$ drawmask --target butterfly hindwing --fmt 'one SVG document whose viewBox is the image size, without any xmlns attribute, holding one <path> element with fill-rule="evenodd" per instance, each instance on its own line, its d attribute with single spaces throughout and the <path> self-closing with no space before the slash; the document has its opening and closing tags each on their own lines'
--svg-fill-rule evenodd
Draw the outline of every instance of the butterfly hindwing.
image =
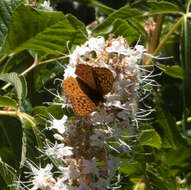
<svg viewBox="0 0 191 190">
<path fill-rule="evenodd" d="M 109 69 L 105 68 L 94 68 L 94 77 L 96 82 L 99 87 L 100 85 L 101 91 L 102 89 L 102 94 L 103 96 L 110 92 L 112 88 L 114 79 L 113 74 Z"/>
<path fill-rule="evenodd" d="M 70 98 L 72 105 L 73 108 L 75 113 L 81 116 L 87 116 L 92 112 L 96 110 L 96 106 L 94 102 L 89 98 L 87 97 L 89 96 L 84 95 L 80 95 L 75 97 L 74 96 L 70 97 Z"/>
<path fill-rule="evenodd" d="M 90 99 L 89 96 L 91 89 L 83 83 L 80 79 L 71 77 L 69 77 L 63 81 L 62 86 L 67 96 L 69 96 L 72 104 L 73 109 L 75 113 L 81 116 L 85 116 L 88 115 L 96 109 L 96 105 L 93 100 Z"/>
<path fill-rule="evenodd" d="M 81 88 L 80 90 L 77 80 L 75 79 L 77 78 L 69 77 L 62 82 L 62 86 L 67 96 L 76 96 L 80 94 L 81 92 Z"/>
</svg>

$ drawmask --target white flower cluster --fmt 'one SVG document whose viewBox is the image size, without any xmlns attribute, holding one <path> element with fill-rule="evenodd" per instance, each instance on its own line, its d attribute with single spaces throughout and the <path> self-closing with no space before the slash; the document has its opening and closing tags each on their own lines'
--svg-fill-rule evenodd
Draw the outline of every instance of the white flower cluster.
<svg viewBox="0 0 191 190">
<path fill-rule="evenodd" d="M 146 49 L 141 45 L 136 45 L 131 48 L 123 37 L 113 38 L 112 37 L 107 41 L 102 37 L 98 37 L 96 38 L 92 37 L 82 45 L 76 47 L 74 51 L 69 55 L 69 63 L 65 69 L 64 78 L 72 77 L 76 78 L 77 77 L 75 73 L 77 64 L 82 64 L 89 65 L 95 67 L 107 68 L 113 73 L 114 79 L 113 87 L 110 93 L 105 96 L 105 100 L 104 107 L 98 108 L 97 111 L 92 113 L 92 121 L 95 125 L 107 122 L 111 122 L 116 116 L 115 113 L 112 118 L 111 111 L 117 109 L 122 111 L 118 111 L 117 116 L 122 119 L 130 120 L 136 122 L 143 117 L 151 113 L 151 109 L 147 110 L 138 110 L 137 102 L 140 101 L 139 92 L 140 89 L 145 92 L 144 93 L 146 96 L 148 89 L 146 88 L 147 84 L 151 85 L 155 85 L 155 81 L 152 79 L 153 75 L 147 70 L 143 68 L 146 67 L 138 63 L 146 56 L 154 57 L 146 53 Z M 96 55 L 92 55 L 94 51 Z M 69 107 L 73 107 L 70 104 Z M 125 122 L 128 124 L 131 122 Z M 142 86 L 143 88 L 139 87 Z"/>
<path fill-rule="evenodd" d="M 50 4 L 50 0 L 46 1 L 48 0 L 45 0 L 44 3 L 41 3 L 40 6 L 48 11 L 53 11 L 53 9 Z"/>
<path fill-rule="evenodd" d="M 52 117 L 52 121 L 47 122 L 50 124 L 49 129 L 55 131 L 54 137 L 57 143 L 53 144 L 47 143 L 42 153 L 47 157 L 53 160 L 59 171 L 51 172 L 53 166 L 49 164 L 43 168 L 39 168 L 28 162 L 28 166 L 32 171 L 30 174 L 32 181 L 27 185 L 23 183 L 24 189 L 38 190 L 36 189 L 65 190 L 104 190 L 110 186 L 112 179 L 120 163 L 118 159 L 112 156 L 109 152 L 112 151 L 118 152 L 122 151 L 128 154 L 131 149 L 131 147 L 119 138 L 123 135 L 123 131 L 117 126 L 123 126 L 126 130 L 143 116 L 150 114 L 143 110 L 138 109 L 139 93 L 140 87 L 146 85 L 146 83 L 153 84 L 154 80 L 151 79 L 152 75 L 138 63 L 146 55 L 148 56 L 144 47 L 140 45 L 135 45 L 135 47 L 131 47 L 127 44 L 126 40 L 122 37 L 115 38 L 111 37 L 106 41 L 103 37 L 91 37 L 85 44 L 76 47 L 74 51 L 69 56 L 69 63 L 65 69 L 64 80 L 70 77 L 77 78 L 75 73 L 77 64 L 86 64 L 93 67 L 106 68 L 112 72 L 114 77 L 113 85 L 111 91 L 105 96 L 105 100 L 98 106 L 96 110 L 86 117 L 77 117 L 69 120 L 67 116 L 63 116 L 63 118 L 59 120 Z M 115 146 L 112 146 L 109 140 L 111 137 L 116 140 Z M 59 99 L 63 102 L 63 97 Z M 98 164 L 102 161 L 102 165 Z"/>
</svg>

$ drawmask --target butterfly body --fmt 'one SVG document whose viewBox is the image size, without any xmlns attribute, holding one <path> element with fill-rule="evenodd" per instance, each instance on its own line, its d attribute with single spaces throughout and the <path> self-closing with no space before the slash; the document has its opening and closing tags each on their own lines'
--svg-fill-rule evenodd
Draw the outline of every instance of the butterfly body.
<svg viewBox="0 0 191 190">
<path fill-rule="evenodd" d="M 73 109 L 78 115 L 82 116 L 86 116 L 90 114 L 91 112 L 95 111 L 98 104 L 104 100 L 104 95 L 111 91 L 113 83 L 114 78 L 112 72 L 105 68 L 95 67 L 94 67 L 87 65 L 81 64 L 76 65 L 76 69 L 75 73 L 77 76 L 76 78 L 70 77 L 69 77 L 63 81 L 62 86 L 67 96 L 70 97 L 70 100 L 72 104 Z"/>
</svg>

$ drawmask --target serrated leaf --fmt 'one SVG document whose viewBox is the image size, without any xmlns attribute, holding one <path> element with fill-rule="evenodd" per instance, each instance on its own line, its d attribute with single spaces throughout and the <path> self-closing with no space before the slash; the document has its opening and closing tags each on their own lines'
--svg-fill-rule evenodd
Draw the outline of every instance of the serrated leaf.
<svg viewBox="0 0 191 190">
<path fill-rule="evenodd" d="M 114 12 L 115 10 L 103 4 L 102 4 L 95 0 L 91 0 L 90 3 L 90 5 L 94 6 L 94 7 L 99 9 L 100 11 L 106 15 L 108 15 Z"/>
<path fill-rule="evenodd" d="M 158 1 L 160 2 L 152 1 L 148 1 L 142 2 L 141 0 L 141 2 L 136 4 L 135 7 L 141 9 L 143 11 L 143 15 L 145 16 L 149 16 L 157 14 L 164 14 L 173 13 L 177 13 L 181 14 L 182 13 L 178 6 L 175 4 L 170 2 L 164 1 Z"/>
<path fill-rule="evenodd" d="M 8 28 L 11 20 L 12 14 L 12 13 L 14 9 L 19 3 L 23 1 L 24 0 L 1 0 L 0 3 L 0 47 L 3 44 L 4 40 L 5 37 L 8 31 Z"/>
<path fill-rule="evenodd" d="M 155 148 L 160 149 L 162 145 L 161 139 L 158 133 L 153 129 L 148 129 L 150 130 L 146 130 L 142 131 L 140 138 L 140 144 L 144 146 L 150 146 Z"/>
<path fill-rule="evenodd" d="M 183 71 L 182 67 L 181 67 L 177 65 L 169 66 L 168 65 L 156 64 L 163 69 L 164 73 L 174 78 L 184 79 L 182 78 L 184 78 Z"/>
<path fill-rule="evenodd" d="M 15 108 L 17 107 L 17 102 L 14 100 L 8 97 L 2 96 L 0 96 L 0 107 L 4 107 Z"/>
<path fill-rule="evenodd" d="M 134 27 L 130 25 L 127 21 L 121 19 L 117 19 L 112 23 L 113 27 L 113 30 L 111 32 L 116 35 L 114 36 L 119 36 L 121 35 L 126 38 L 126 39 L 128 43 L 129 44 L 130 44 L 135 41 L 139 38 L 139 34 Z"/>
<path fill-rule="evenodd" d="M 113 20 L 118 19 L 122 19 L 127 20 L 133 18 L 140 18 L 144 16 L 150 16 L 155 14 L 174 13 L 182 13 L 176 5 L 172 3 L 164 1 L 158 2 L 151 1 L 149 2 L 142 2 L 141 0 L 141 3 L 136 5 L 136 8 L 130 8 L 132 7 L 126 6 L 125 6 L 115 11 L 106 18 L 103 23 L 102 23 L 95 28 L 93 32 L 97 33 L 101 33 L 106 30 L 113 21 Z M 135 9 L 137 8 L 138 8 L 141 10 Z"/>
<path fill-rule="evenodd" d="M 129 18 L 134 17 L 141 16 L 141 12 L 136 9 L 132 8 L 128 6 L 124 6 L 126 7 L 123 7 L 109 15 L 104 21 L 104 22 L 99 25 L 95 28 L 93 32 L 96 33 L 100 33 L 104 32 L 110 28 L 111 23 L 116 19 L 123 19 L 127 20 Z"/>
<path fill-rule="evenodd" d="M 83 24 L 85 23 L 83 23 L 74 16 L 71 14 L 67 14 L 67 18 L 70 23 L 76 30 L 80 29 L 80 31 L 85 35 L 83 36 L 88 36 L 88 34 L 86 30 L 86 26 Z"/>
<path fill-rule="evenodd" d="M 6 82 L 11 83 L 13 85 L 14 85 L 15 88 L 17 93 L 18 98 L 20 101 L 25 98 L 26 98 L 27 94 L 27 86 L 25 78 L 22 76 L 17 75 L 19 74 L 12 72 L 14 73 L 1 74 L 0 76 L 0 80 L 2 80 Z"/>
<path fill-rule="evenodd" d="M 15 169 L 13 168 L 9 165 L 1 160 L 1 157 L 0 159 L 0 174 L 3 179 L 7 185 L 7 186 L 11 184 L 15 181 L 16 181 L 17 178 Z M 15 189 L 15 186 L 14 188 L 10 188 L 11 190 Z"/>
<path fill-rule="evenodd" d="M 14 11 L 7 38 L 5 42 L 5 46 L 3 48 L 4 52 L 8 54 L 17 53 L 26 49 L 33 50 L 37 52 L 41 55 L 49 55 L 47 54 L 57 55 L 61 52 L 67 52 L 67 48 L 66 45 L 68 40 L 74 45 L 84 42 L 85 38 L 81 31 L 73 27 L 72 25 L 61 12 L 47 12 L 34 9 L 30 7 L 26 7 L 23 5 L 21 5 Z"/>
</svg>

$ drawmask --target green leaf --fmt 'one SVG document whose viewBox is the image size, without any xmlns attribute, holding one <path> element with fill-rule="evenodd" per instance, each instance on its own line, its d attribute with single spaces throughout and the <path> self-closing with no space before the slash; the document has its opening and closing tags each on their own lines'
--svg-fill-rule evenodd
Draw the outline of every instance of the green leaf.
<svg viewBox="0 0 191 190">
<path fill-rule="evenodd" d="M 123 19 L 127 20 L 129 18 L 134 17 L 141 16 L 141 12 L 136 9 L 129 7 L 130 6 L 127 6 L 123 7 L 109 15 L 104 21 L 104 22 L 99 25 L 95 28 L 93 32 L 98 34 L 99 33 L 105 32 L 105 31 L 109 29 L 112 22 L 116 19 Z"/>
<path fill-rule="evenodd" d="M 15 88 L 17 93 L 18 98 L 20 101 L 25 98 L 26 98 L 27 94 L 27 86 L 25 78 L 22 76 L 17 75 L 19 74 L 12 72 L 14 73 L 1 74 L 0 76 L 0 80 L 2 80 L 6 82 L 11 83 L 13 85 L 14 85 Z"/>
<path fill-rule="evenodd" d="M 136 8 L 130 8 L 132 7 L 126 6 L 125 6 L 115 11 L 106 18 L 103 23 L 102 23 L 95 28 L 93 32 L 97 33 L 101 33 L 107 30 L 111 24 L 115 19 L 121 19 L 128 20 L 132 18 L 139 18 L 139 19 L 144 16 L 150 16 L 155 14 L 174 13 L 181 13 L 181 12 L 178 7 L 174 4 L 169 2 L 164 1 L 158 2 L 142 2 L 141 0 L 141 3 L 136 5 Z M 135 9 L 137 8 L 138 8 L 141 10 Z"/>
<path fill-rule="evenodd" d="M 185 106 L 188 107 L 191 105 L 191 85 L 190 87 L 191 81 L 191 61 L 190 63 L 191 57 L 191 50 L 190 52 L 191 46 L 191 35 L 190 37 L 191 29 L 191 19 L 187 19 L 189 18 L 185 19 L 184 20 L 183 27 L 183 31 L 182 35 L 183 39 L 182 49 L 181 53 L 182 57 L 182 62 L 184 70 L 184 92 Z"/>
<path fill-rule="evenodd" d="M 161 135 L 160 136 L 162 137 L 163 145 L 164 148 L 169 148 L 176 149 L 176 142 L 175 144 L 176 139 L 175 138 L 175 134 L 173 133 L 177 132 L 175 127 L 176 127 L 175 121 L 174 120 L 170 114 L 166 112 L 162 111 L 164 110 L 159 109 L 157 113 L 157 117 L 158 123 L 159 123 L 161 127 L 160 131 Z"/>
<path fill-rule="evenodd" d="M 170 169 L 166 167 L 165 166 L 154 163 L 151 165 L 152 164 L 147 164 L 147 167 L 145 173 L 145 177 L 144 181 L 146 182 L 146 189 L 151 190 L 173 190 L 177 189 L 176 186 L 176 178 L 173 176 L 172 175 Z"/>
<path fill-rule="evenodd" d="M 37 106 L 33 108 L 33 115 L 35 115 L 39 116 L 40 115 L 48 119 L 50 118 L 50 115 L 48 114 L 47 107 L 45 106 Z"/>
<path fill-rule="evenodd" d="M 168 65 L 156 64 L 163 69 L 164 73 L 174 78 L 175 78 L 183 79 L 184 78 L 183 74 L 183 70 L 182 67 L 181 67 L 177 65 L 169 66 Z"/>
<path fill-rule="evenodd" d="M 95 0 L 91 0 L 90 2 L 90 6 L 91 5 L 96 8 L 97 8 L 103 13 L 106 15 L 108 15 L 114 12 L 115 10 L 103 4 L 102 4 Z"/>
<path fill-rule="evenodd" d="M 127 161 L 122 159 L 120 159 L 121 163 L 120 168 L 120 170 L 123 174 L 135 176 L 137 177 L 142 175 L 144 171 L 145 167 L 144 169 L 144 163 L 143 165 L 144 160 L 142 163 L 135 160 L 131 161 Z"/>
<path fill-rule="evenodd" d="M 66 53 L 67 51 L 66 43 L 69 41 L 74 45 L 82 43 L 86 39 L 79 29 L 74 28 L 72 25 L 61 12 L 52 12 L 38 11 L 30 7 L 25 7 L 23 4 L 14 11 L 7 38 L 5 42 L 5 46 L 3 48 L 4 52 L 8 54 L 17 53 L 26 49 L 34 50 L 35 51 L 42 55 L 49 55 L 47 54 L 57 55 L 61 52 Z"/>
<path fill-rule="evenodd" d="M 162 145 L 161 139 L 158 133 L 153 129 L 148 129 L 150 130 L 146 130 L 142 131 L 142 133 L 140 137 L 140 144 L 144 146 L 150 146 L 155 148 L 160 149 Z"/>
<path fill-rule="evenodd" d="M 7 186 L 10 185 L 15 181 L 16 181 L 17 178 L 15 169 L 13 168 L 9 165 L 2 161 L 0 157 L 0 174 L 3 179 L 7 185 Z M 12 190 L 16 188 L 14 187 L 15 188 L 10 188 L 10 190 Z"/>
<path fill-rule="evenodd" d="M 23 1 L 21 0 L 1 0 L 0 3 L 0 47 L 3 44 L 5 37 L 8 31 L 8 28 L 11 20 L 12 14 L 13 11 L 16 6 L 21 2 Z"/>
<path fill-rule="evenodd" d="M 177 5 L 170 2 L 164 1 L 158 1 L 160 2 L 153 1 L 141 2 L 143 1 L 139 2 L 141 3 L 135 4 L 135 7 L 141 9 L 143 11 L 143 15 L 145 16 L 149 16 L 157 14 L 163 14 L 172 13 L 176 13 L 180 14 L 182 13 L 178 6 Z"/>
<path fill-rule="evenodd" d="M 83 36 L 88 36 L 88 34 L 86 30 L 86 26 L 83 24 L 85 23 L 83 23 L 74 16 L 71 14 L 67 14 L 67 18 L 71 25 L 77 30 L 79 29 L 82 33 L 83 34 L 85 35 Z"/>
<path fill-rule="evenodd" d="M 8 97 L 2 96 L 0 96 L 0 107 L 4 107 L 15 108 L 17 107 L 17 102 L 14 100 Z"/>
<path fill-rule="evenodd" d="M 130 44 L 135 41 L 139 38 L 139 34 L 134 27 L 130 25 L 127 21 L 120 19 L 116 19 L 112 24 L 113 26 L 113 30 L 110 32 L 116 35 L 114 36 L 119 36 L 121 35 L 126 38 L 126 39 L 128 43 L 129 44 Z"/>
<path fill-rule="evenodd" d="M 38 116 L 40 115 L 46 118 L 51 120 L 50 114 L 56 118 L 61 118 L 63 115 L 63 108 L 61 106 L 55 105 L 51 105 L 53 106 L 44 107 L 46 106 L 37 106 L 33 108 L 33 115 L 37 115 Z"/>
</svg>

